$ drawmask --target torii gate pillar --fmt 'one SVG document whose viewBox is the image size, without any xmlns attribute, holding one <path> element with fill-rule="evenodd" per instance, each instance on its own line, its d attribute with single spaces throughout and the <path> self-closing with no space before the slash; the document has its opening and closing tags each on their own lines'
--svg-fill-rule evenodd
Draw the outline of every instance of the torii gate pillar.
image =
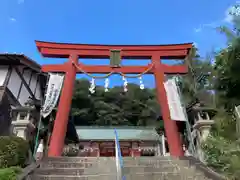
<svg viewBox="0 0 240 180">
<path fill-rule="evenodd" d="M 164 121 L 164 127 L 167 138 L 168 143 L 171 156 L 180 157 L 184 155 L 183 148 L 180 136 L 178 129 L 177 122 L 172 120 L 171 120 L 169 107 L 167 97 L 166 91 L 164 85 L 165 78 L 161 64 L 160 57 L 158 56 L 152 56 L 152 61 L 154 64 L 154 71 L 155 81 L 157 93 L 158 102 L 159 102 L 161 109 L 162 116 Z"/>
<path fill-rule="evenodd" d="M 65 73 L 65 77 L 60 99 L 55 121 L 50 144 L 48 152 L 48 156 L 53 156 L 51 157 L 57 156 L 61 156 L 64 145 L 66 131 L 67 131 L 68 122 L 72 99 L 74 86 L 76 77 L 76 69 L 73 65 L 72 62 L 77 63 L 78 61 L 78 56 L 74 54 L 70 54 L 69 60 L 65 65 L 66 69 Z"/>
<path fill-rule="evenodd" d="M 189 51 L 192 47 L 192 43 L 169 45 L 151 45 L 147 46 L 131 45 L 98 45 L 70 44 L 46 42 L 36 41 L 39 52 L 45 57 L 69 58 L 68 62 L 58 65 L 46 65 L 42 66 L 42 72 L 50 72 L 65 73 L 65 78 L 57 113 L 49 148 L 48 155 L 54 157 L 62 155 L 62 151 L 64 146 L 64 142 L 67 129 L 68 120 L 71 104 L 76 73 L 83 73 L 83 71 L 87 73 L 98 73 L 102 74 L 114 71 L 114 73 L 120 73 L 138 74 L 146 71 L 149 74 L 154 74 L 156 83 L 157 97 L 160 104 L 168 143 L 171 156 L 179 157 L 184 155 L 182 147 L 182 144 L 176 121 L 171 120 L 169 107 L 168 104 L 166 92 L 164 86 L 164 74 L 186 74 L 188 70 L 187 65 L 167 65 L 161 63 L 160 58 L 169 59 L 183 59 L 187 56 Z M 78 58 L 110 58 L 110 51 L 116 49 L 120 49 L 122 58 L 152 59 L 152 65 L 142 66 L 126 66 L 115 68 L 108 66 L 88 66 L 78 63 Z M 145 70 L 149 68 L 149 72 Z M 75 67 L 80 67 L 80 69 Z"/>
</svg>

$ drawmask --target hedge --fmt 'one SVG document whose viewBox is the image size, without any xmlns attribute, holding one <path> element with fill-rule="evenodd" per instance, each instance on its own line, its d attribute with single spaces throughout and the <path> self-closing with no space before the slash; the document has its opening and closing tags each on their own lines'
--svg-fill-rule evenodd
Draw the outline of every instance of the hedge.
<svg viewBox="0 0 240 180">
<path fill-rule="evenodd" d="M 28 157 L 28 155 L 29 145 L 27 141 L 19 137 L 3 136 L 1 137 L 0 138 L 0 168 L 5 168 L 9 167 L 16 166 L 24 167 L 26 161 Z"/>
</svg>

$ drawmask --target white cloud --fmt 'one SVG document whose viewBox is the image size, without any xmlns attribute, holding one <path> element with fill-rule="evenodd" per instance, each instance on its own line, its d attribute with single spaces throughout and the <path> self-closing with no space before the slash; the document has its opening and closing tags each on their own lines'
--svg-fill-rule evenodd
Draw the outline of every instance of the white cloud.
<svg viewBox="0 0 240 180">
<path fill-rule="evenodd" d="M 202 24 L 197 28 L 194 29 L 195 32 L 198 33 L 205 29 L 206 28 L 216 28 L 216 27 L 219 22 L 211 22 L 213 23 Z"/>
<path fill-rule="evenodd" d="M 240 1 L 235 1 L 237 2 L 233 5 L 229 7 L 225 10 L 225 13 L 223 19 L 219 21 L 211 22 L 213 23 L 202 24 L 197 28 L 194 29 L 194 32 L 198 33 L 202 31 L 207 28 L 216 28 L 216 27 L 221 25 L 223 23 L 232 23 L 233 19 L 233 15 L 230 14 L 232 13 L 236 15 L 234 16 L 239 16 L 240 18 L 240 7 L 238 8 L 235 7 L 235 5 L 240 5 Z"/>
<path fill-rule="evenodd" d="M 10 21 L 12 22 L 16 22 L 16 19 L 12 17 L 13 18 L 9 18 Z"/>
</svg>

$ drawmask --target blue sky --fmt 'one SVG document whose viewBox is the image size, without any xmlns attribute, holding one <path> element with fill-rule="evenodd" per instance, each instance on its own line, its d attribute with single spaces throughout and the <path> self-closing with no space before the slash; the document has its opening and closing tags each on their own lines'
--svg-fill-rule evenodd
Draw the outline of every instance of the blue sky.
<svg viewBox="0 0 240 180">
<path fill-rule="evenodd" d="M 233 0 L 153 0 L 100 0 L 67 0 L 0 0 L 0 7 L 1 11 L 0 16 L 0 37 L 1 41 L 0 46 L 0 52 L 19 53 L 23 53 L 32 58 L 41 64 L 63 62 L 62 60 L 56 59 L 43 59 L 36 50 L 34 40 L 80 43 L 105 44 L 156 44 L 177 43 L 192 42 L 196 43 L 202 56 L 214 49 L 217 49 L 225 45 L 224 37 L 218 34 L 214 28 L 215 27 L 222 24 L 229 25 L 225 11 L 236 2 Z M 145 80 L 147 85 L 152 86 L 155 81 L 151 78 L 147 77 Z M 96 61 L 100 64 L 105 64 L 105 62 Z M 92 64 L 92 62 L 83 61 L 86 63 Z"/>
</svg>

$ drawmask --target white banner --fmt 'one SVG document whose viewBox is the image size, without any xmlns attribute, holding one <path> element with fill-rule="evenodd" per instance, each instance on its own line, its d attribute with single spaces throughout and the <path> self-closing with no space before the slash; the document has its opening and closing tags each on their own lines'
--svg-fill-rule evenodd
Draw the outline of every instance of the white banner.
<svg viewBox="0 0 240 180">
<path fill-rule="evenodd" d="M 186 119 L 185 115 L 184 110 L 181 103 L 180 97 L 176 83 L 174 79 L 168 79 L 164 84 L 164 86 L 166 91 L 167 97 L 170 113 L 171 119 L 177 121 L 186 121 Z"/>
<path fill-rule="evenodd" d="M 50 76 L 48 83 L 47 92 L 46 90 L 45 100 L 44 104 L 42 108 L 41 114 L 44 118 L 48 116 L 52 111 L 55 107 L 58 101 L 58 99 L 60 95 L 63 83 L 64 77 L 64 75 L 54 74 L 51 73 Z"/>
</svg>

